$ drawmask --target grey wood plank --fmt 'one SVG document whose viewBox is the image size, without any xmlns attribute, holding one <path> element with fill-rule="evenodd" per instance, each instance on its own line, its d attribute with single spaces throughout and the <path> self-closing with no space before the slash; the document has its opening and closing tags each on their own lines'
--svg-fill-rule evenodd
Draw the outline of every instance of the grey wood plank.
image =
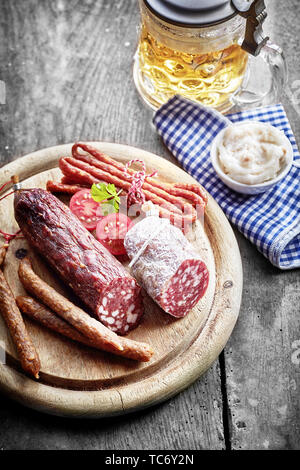
<svg viewBox="0 0 300 470">
<path fill-rule="evenodd" d="M 220 399 L 219 367 L 217 361 L 210 371 L 187 390 L 162 405 L 130 415 L 102 420 L 72 420 L 48 416 L 24 408 L 1 396 L 0 415 L 1 426 L 0 435 L 0 449 L 46 449 L 50 450 L 69 449 L 139 450 L 222 449 L 224 446 L 222 420 L 222 403 Z"/>
<path fill-rule="evenodd" d="M 300 294 L 300 277 L 294 272 L 280 272 L 262 257 L 257 257 L 253 248 L 252 257 L 246 240 L 238 234 L 239 243 L 243 259 L 245 280 L 244 289 L 244 297 L 238 323 L 232 336 L 226 347 L 225 359 L 226 363 L 227 391 L 230 413 L 232 449 L 300 449 L 300 411 L 299 400 L 300 370 L 299 366 L 300 338 L 299 300 Z"/>
<path fill-rule="evenodd" d="M 0 158 L 3 163 L 40 148 L 77 140 L 103 140 L 134 145 L 172 159 L 161 143 L 151 124 L 152 112 L 142 104 L 135 90 L 132 77 L 132 61 L 137 42 L 137 28 L 139 21 L 137 2 L 133 0 L 98 1 L 58 0 L 43 3 L 37 0 L 17 1 L 3 0 L 0 4 L 0 80 L 6 81 L 7 103 L 0 106 Z M 0 447 L 7 449 L 17 448 L 80 449 L 100 448 L 109 449 L 181 449 L 185 448 L 220 449 L 224 447 L 222 415 L 222 401 L 219 365 L 217 361 L 209 372 L 193 386 L 173 400 L 159 407 L 127 417 L 98 422 L 74 422 L 46 416 L 26 410 L 2 396 L 0 404 Z"/>
<path fill-rule="evenodd" d="M 241 235 L 237 234 L 243 260 L 244 278 L 244 292 L 242 306 L 238 323 L 225 351 L 228 402 L 229 406 L 231 430 L 231 444 L 233 449 L 300 449 L 300 402 L 299 398 L 300 376 L 299 360 L 300 338 L 300 281 L 299 270 L 287 272 L 283 272 L 275 268 L 248 242 Z M 290 0 L 285 2 L 269 0 L 266 4 L 269 11 L 269 17 L 265 28 L 272 40 L 282 46 L 285 51 L 289 67 L 289 83 L 283 98 L 283 102 L 297 139 L 300 145 L 300 130 L 299 109 L 297 109 L 297 96 L 292 96 L 290 91 L 298 78 L 300 70 L 299 60 L 295 60 L 298 48 L 300 35 L 300 26 L 296 19 L 300 14 L 300 5 L 298 1 Z"/>
</svg>

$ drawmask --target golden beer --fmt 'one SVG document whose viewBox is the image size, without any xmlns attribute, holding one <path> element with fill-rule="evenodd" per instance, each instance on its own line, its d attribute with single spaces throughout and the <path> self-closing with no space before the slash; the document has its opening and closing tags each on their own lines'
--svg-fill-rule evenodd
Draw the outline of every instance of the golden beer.
<svg viewBox="0 0 300 470">
<path fill-rule="evenodd" d="M 249 55 L 237 44 L 232 44 L 222 50 L 200 54 L 190 54 L 170 48 L 156 40 L 143 24 L 138 49 L 138 54 L 140 81 L 146 92 L 152 95 L 152 99 L 160 106 L 176 93 L 203 104 L 217 108 L 223 105 L 241 86 L 246 70 Z"/>
<path fill-rule="evenodd" d="M 143 100 L 153 109 L 157 109 L 174 95 L 178 94 L 224 113 L 234 106 L 243 109 L 271 104 L 278 102 L 287 80 L 287 68 L 281 48 L 264 37 L 262 25 L 266 16 L 265 6 L 263 0 L 139 0 L 141 15 L 141 27 L 139 41 L 134 62 L 133 74 L 136 87 Z"/>
</svg>

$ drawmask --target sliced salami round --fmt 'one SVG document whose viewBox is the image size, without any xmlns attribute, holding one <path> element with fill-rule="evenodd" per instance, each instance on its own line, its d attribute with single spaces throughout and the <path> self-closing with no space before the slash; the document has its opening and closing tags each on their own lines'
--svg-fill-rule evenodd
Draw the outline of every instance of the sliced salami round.
<svg viewBox="0 0 300 470">
<path fill-rule="evenodd" d="M 156 216 L 148 216 L 130 229 L 125 238 L 124 244 L 131 262 L 132 273 L 135 278 L 164 311 L 175 317 L 183 317 L 195 306 L 205 293 L 209 280 L 209 273 L 205 263 L 195 251 L 190 243 L 179 229 L 175 227 L 166 219 L 162 219 Z"/>
<path fill-rule="evenodd" d="M 143 305 L 139 289 L 135 280 L 123 277 L 121 278 L 115 278 L 103 292 L 100 304 L 97 307 L 97 314 L 101 322 L 113 331 L 117 332 L 120 334 L 126 334 L 132 329 L 136 327 L 143 313 Z"/>
</svg>

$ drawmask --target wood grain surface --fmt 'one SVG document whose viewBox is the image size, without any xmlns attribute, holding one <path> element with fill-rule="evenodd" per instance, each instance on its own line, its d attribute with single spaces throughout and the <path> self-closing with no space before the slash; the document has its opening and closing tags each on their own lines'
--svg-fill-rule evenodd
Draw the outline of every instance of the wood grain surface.
<svg viewBox="0 0 300 470">
<path fill-rule="evenodd" d="M 239 321 L 220 361 L 190 388 L 167 403 L 134 415 L 96 422 L 68 421 L 32 412 L 2 397 L 0 408 L 0 448 L 79 449 L 219 449 L 223 448 L 244 449 L 300 449 L 300 421 L 299 388 L 300 384 L 299 271 L 282 272 L 271 266 L 241 234 L 236 233 L 243 259 L 245 288 Z M 151 124 L 152 112 L 141 103 L 134 88 L 131 71 L 139 21 L 137 2 L 133 0 L 54 0 L 50 2 L 2 0 L 0 4 L 0 78 L 6 85 L 6 104 L 0 105 L 0 158 L 3 163 L 40 148 L 80 139 L 113 141 L 141 147 L 174 161 L 159 139 Z M 266 0 L 269 16 L 264 30 L 285 50 L 290 74 L 283 101 L 297 139 L 300 144 L 299 62 L 298 58 L 300 5 L 298 0 Z"/>
</svg>

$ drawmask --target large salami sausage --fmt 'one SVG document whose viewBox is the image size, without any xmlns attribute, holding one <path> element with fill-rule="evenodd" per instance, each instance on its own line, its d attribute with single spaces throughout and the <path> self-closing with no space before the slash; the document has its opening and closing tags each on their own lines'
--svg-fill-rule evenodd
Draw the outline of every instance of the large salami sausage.
<svg viewBox="0 0 300 470">
<path fill-rule="evenodd" d="M 205 264 L 179 229 L 170 224 L 169 220 L 150 215 L 131 228 L 126 235 L 124 242 L 127 252 L 131 260 L 131 267 L 133 275 L 163 310 L 175 317 L 183 317 L 196 305 L 207 289 L 209 278 L 209 274 Z"/>
<path fill-rule="evenodd" d="M 136 327 L 143 312 L 143 307 L 140 289 L 137 283 L 124 268 L 85 228 L 65 204 L 48 192 L 41 189 L 20 190 L 15 193 L 15 217 L 23 234 L 28 241 L 39 253 L 45 257 L 49 264 L 104 324 L 113 331 L 124 335 L 130 330 Z"/>
</svg>

